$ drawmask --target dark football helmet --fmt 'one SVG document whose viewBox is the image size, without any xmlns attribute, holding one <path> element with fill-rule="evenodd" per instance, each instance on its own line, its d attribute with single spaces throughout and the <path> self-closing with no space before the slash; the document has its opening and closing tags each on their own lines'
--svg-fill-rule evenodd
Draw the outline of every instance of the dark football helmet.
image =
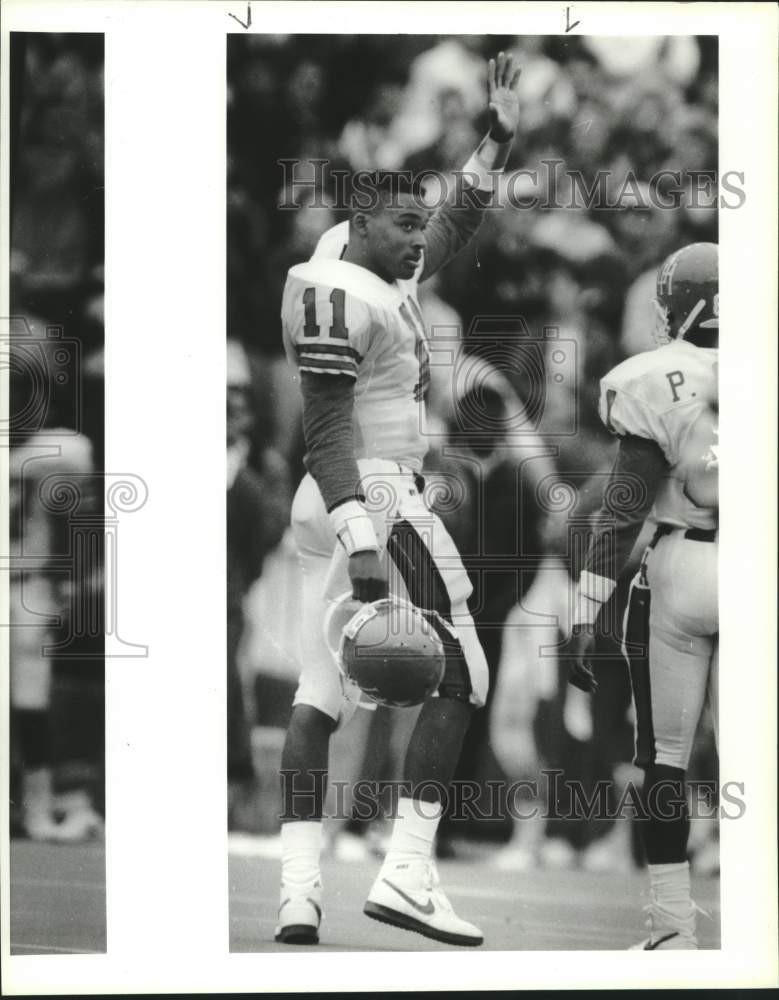
<svg viewBox="0 0 779 1000">
<path fill-rule="evenodd" d="M 343 624 L 343 612 L 351 605 L 350 594 L 341 605 L 341 612 L 330 615 L 325 627 L 328 644 L 345 681 L 356 684 L 365 696 L 375 703 L 391 707 L 409 707 L 421 704 L 435 692 L 443 677 L 445 662 L 444 644 L 432 622 L 442 629 L 453 631 L 435 612 L 423 612 L 406 601 L 391 597 L 364 604 Z M 333 642 L 339 630 L 341 635 L 336 649 Z"/>
<path fill-rule="evenodd" d="M 695 243 L 684 247 L 669 256 L 662 265 L 657 276 L 655 305 L 656 313 L 655 337 L 660 344 L 675 339 L 683 339 L 699 346 L 716 347 L 718 340 L 719 313 L 718 272 L 718 245 L 711 243 Z"/>
</svg>

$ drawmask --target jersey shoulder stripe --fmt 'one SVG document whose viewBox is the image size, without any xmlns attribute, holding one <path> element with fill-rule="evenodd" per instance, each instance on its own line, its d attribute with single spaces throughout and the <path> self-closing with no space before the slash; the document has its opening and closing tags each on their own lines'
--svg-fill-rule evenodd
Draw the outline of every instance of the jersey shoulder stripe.
<svg viewBox="0 0 779 1000">
<path fill-rule="evenodd" d="M 298 369 L 303 370 L 344 373 L 357 377 L 357 369 L 353 363 L 333 358 L 300 357 L 298 361 Z"/>
<path fill-rule="evenodd" d="M 351 358 L 359 364 L 363 361 L 363 356 L 354 348 L 348 345 L 337 344 L 332 342 L 322 343 L 315 343 L 297 343 L 294 345 L 296 351 L 299 356 L 305 356 L 326 355 L 338 358 Z"/>
<path fill-rule="evenodd" d="M 299 358 L 298 371 L 306 371 L 319 374 L 319 373 L 339 375 L 346 375 L 356 379 L 357 377 L 357 370 L 354 362 L 342 361 L 331 358 L 307 358 Z"/>
<path fill-rule="evenodd" d="M 352 357 L 342 351 L 336 350 L 330 350 L 330 345 L 311 345 L 302 349 L 300 345 L 295 345 L 298 367 L 304 369 L 329 372 L 333 371 L 356 376 L 359 356 L 357 352 L 353 352 L 358 358 Z"/>
</svg>

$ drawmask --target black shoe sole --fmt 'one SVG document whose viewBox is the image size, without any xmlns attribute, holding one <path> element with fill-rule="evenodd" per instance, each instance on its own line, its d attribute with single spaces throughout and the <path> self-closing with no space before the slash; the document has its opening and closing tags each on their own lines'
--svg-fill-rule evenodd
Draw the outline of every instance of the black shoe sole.
<svg viewBox="0 0 779 1000">
<path fill-rule="evenodd" d="M 426 937 L 448 944 L 469 947 L 479 947 L 483 942 L 483 938 L 476 939 L 436 929 L 412 917 L 379 904 L 368 901 L 364 906 L 363 913 L 372 919 L 405 930 L 418 933 Z"/>
<path fill-rule="evenodd" d="M 290 925 L 281 929 L 275 936 L 275 941 L 281 943 L 303 945 L 314 945 L 319 943 L 319 937 L 317 929 L 309 925 Z"/>
</svg>

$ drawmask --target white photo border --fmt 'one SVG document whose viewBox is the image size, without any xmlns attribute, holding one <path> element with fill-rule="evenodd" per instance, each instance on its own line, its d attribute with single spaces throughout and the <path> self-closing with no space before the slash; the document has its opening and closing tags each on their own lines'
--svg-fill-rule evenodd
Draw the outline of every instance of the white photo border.
<svg viewBox="0 0 779 1000">
<path fill-rule="evenodd" d="M 720 172 L 743 171 L 746 200 L 741 209 L 720 211 L 721 394 L 721 780 L 744 783 L 745 816 L 721 826 L 722 950 L 715 952 L 580 952 L 563 964 L 556 953 L 422 952 L 378 964 L 375 954 L 229 954 L 228 945 L 226 762 L 224 483 L 226 88 L 226 34 L 245 31 L 229 14 L 245 20 L 247 0 L 86 0 L 80 3 L 4 0 L 2 21 L 3 117 L 6 122 L 9 31 L 104 31 L 106 42 L 106 469 L 140 474 L 149 486 L 148 504 L 122 524 L 118 619 L 126 638 L 150 645 L 147 660 L 107 660 L 107 955 L 9 956 L 7 761 L 2 759 L 2 937 L 3 993 L 206 992 L 511 989 L 592 987 L 765 986 L 777 984 L 776 675 L 775 556 L 776 549 L 777 9 L 766 4 L 574 3 L 251 3 L 253 33 L 327 32 L 348 23 L 350 33 L 446 33 L 563 34 L 568 6 L 578 35 L 715 34 L 720 35 Z M 3 183 L 0 315 L 8 315 L 8 186 Z M 7 671 L 2 671 L 2 709 L 8 718 Z M 7 536 L 7 499 L 3 490 L 0 524 Z M 2 177 L 8 177 L 8 148 L 3 144 Z M 0 447 L 0 471 L 6 473 L 7 451 Z"/>
</svg>

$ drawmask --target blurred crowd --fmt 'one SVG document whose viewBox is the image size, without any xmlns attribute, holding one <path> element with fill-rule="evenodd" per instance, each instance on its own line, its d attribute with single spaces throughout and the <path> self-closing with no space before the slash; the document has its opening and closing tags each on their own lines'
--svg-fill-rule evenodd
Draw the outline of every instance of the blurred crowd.
<svg viewBox="0 0 779 1000">
<path fill-rule="evenodd" d="M 516 193 L 538 199 L 538 208 L 507 206 L 490 210 L 476 239 L 437 277 L 421 287 L 428 328 L 455 331 L 465 352 L 486 351 L 478 332 L 478 317 L 521 317 L 536 340 L 549 327 L 568 343 L 565 378 L 544 386 L 543 429 L 561 448 L 559 471 L 599 465 L 608 446 L 596 414 L 598 378 L 625 356 L 653 346 L 651 301 L 657 264 L 674 248 L 695 241 L 717 241 L 717 201 L 690 193 L 695 172 L 717 172 L 718 51 L 716 38 L 682 36 L 633 38 L 454 36 L 231 36 L 228 62 L 227 335 L 242 344 L 258 372 L 253 381 L 258 413 L 253 438 L 255 453 L 272 445 L 290 461 L 293 480 L 301 474 L 302 441 L 281 359 L 279 305 L 288 267 L 309 257 L 320 235 L 346 214 L 337 204 L 333 174 L 340 170 L 405 169 L 450 171 L 462 167 L 486 131 L 486 60 L 500 49 L 511 50 L 522 69 L 520 84 L 521 127 L 505 175 L 526 171 Z M 579 175 L 589 190 L 598 171 L 606 171 L 606 207 L 583 204 L 572 176 Z M 655 204 L 668 186 L 655 182 L 662 171 L 678 171 L 679 207 L 662 209 Z M 433 359 L 434 409 L 451 410 L 451 387 Z M 526 403 L 535 388 L 521 359 L 509 376 Z M 294 186 L 279 161 L 297 161 Z M 318 177 L 317 190 L 298 182 Z M 562 436 L 575 422 L 582 434 Z"/>
<path fill-rule="evenodd" d="M 500 50 L 512 51 L 520 67 L 520 131 L 506 172 L 527 171 L 516 191 L 538 199 L 533 209 L 509 205 L 489 211 L 474 242 L 420 291 L 427 329 L 460 359 L 480 358 L 490 387 L 478 397 L 504 431 L 486 434 L 468 426 L 469 405 L 450 362 L 437 365 L 433 346 L 427 483 L 457 483 L 459 500 L 439 507 L 476 585 L 477 621 L 492 673 L 491 699 L 467 738 L 457 778 L 480 783 L 537 778 L 541 768 L 559 768 L 587 789 L 606 779 L 615 798 L 637 774 L 633 769 L 630 692 L 613 633 L 600 636 L 599 693 L 593 701 L 569 686 L 554 649 L 566 632 L 573 564 L 570 526 L 592 515 L 615 451 L 597 416 L 598 379 L 627 355 L 654 347 L 652 300 L 657 266 L 671 250 L 693 241 L 717 241 L 717 202 L 694 197 L 688 181 L 699 171 L 717 173 L 718 39 L 686 36 L 618 38 L 548 37 L 232 35 L 228 47 L 227 329 L 228 359 L 228 609 L 234 623 L 228 666 L 231 673 L 231 827 L 273 834 L 276 827 L 278 754 L 295 684 L 296 570 L 293 545 L 286 529 L 292 493 L 304 471 L 299 397 L 282 354 L 279 309 L 287 268 L 309 257 L 322 233 L 346 216 L 336 197 L 333 171 L 396 169 L 451 171 L 462 167 L 486 131 L 486 61 Z M 455 852 L 470 840 L 504 841 L 494 863 L 516 868 L 539 863 L 613 868 L 641 861 L 628 824 L 579 820 L 514 822 L 504 807 L 487 823 L 445 822 L 438 851 Z M 395 778 L 414 710 L 380 710 L 359 715 L 334 742 L 333 778 Z M 333 849 L 345 854 L 379 847 L 382 825 L 352 816 L 331 824 Z M 609 207 L 576 201 L 576 172 L 589 189 L 598 171 L 605 171 Z M 674 209 L 655 205 L 658 173 L 671 170 L 683 192 Z M 716 843 L 710 822 L 692 840 L 701 867 L 716 868 Z M 484 573 L 489 554 L 522 552 L 521 573 Z M 715 766 L 710 733 L 703 733 L 696 773 L 713 779 Z M 623 579 L 607 617 L 618 621 L 626 587 Z M 541 789 L 540 805 L 566 809 Z M 505 431 L 521 413 L 519 439 Z M 484 489 L 471 479 L 475 458 Z"/>
<path fill-rule="evenodd" d="M 104 205 L 103 35 L 93 34 L 12 33 L 10 63 L 10 321 L 4 321 L 4 349 L 9 374 L 10 498 L 10 627 L 12 832 L 38 839 L 65 843 L 102 835 L 104 800 L 103 492 L 104 404 L 103 373 Z"/>
</svg>

